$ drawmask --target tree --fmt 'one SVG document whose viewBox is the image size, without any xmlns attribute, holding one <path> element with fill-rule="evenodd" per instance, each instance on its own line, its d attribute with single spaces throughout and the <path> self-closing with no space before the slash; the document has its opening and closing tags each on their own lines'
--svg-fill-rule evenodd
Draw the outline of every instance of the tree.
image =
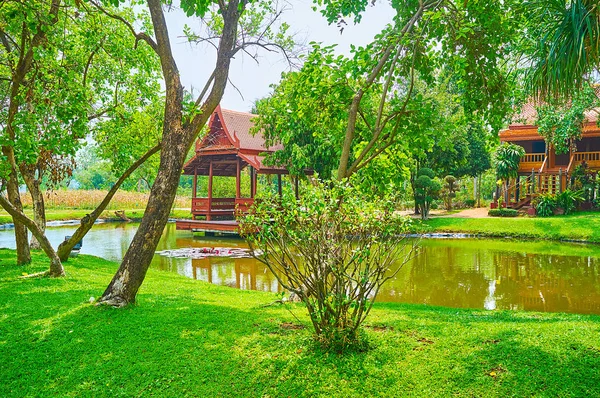
<svg viewBox="0 0 600 398">
<path fill-rule="evenodd" d="M 442 188 L 442 196 L 444 200 L 446 210 L 452 210 L 452 202 L 456 195 L 456 190 L 458 189 L 457 181 L 455 177 L 451 175 L 447 175 L 444 179 L 445 184 Z"/>
<path fill-rule="evenodd" d="M 326 348 L 342 352 L 350 347 L 359 348 L 364 347 L 359 328 L 372 308 L 382 284 L 393 278 L 414 253 L 416 241 L 409 242 L 407 238 L 398 235 L 408 232 L 411 219 L 395 214 L 395 202 L 385 200 L 365 201 L 359 191 L 349 185 L 334 182 L 332 187 L 319 183 L 307 187 L 307 192 L 297 201 L 292 191 L 287 189 L 281 200 L 278 195 L 264 197 L 253 209 L 253 213 L 240 219 L 240 229 L 244 232 L 256 259 L 262 262 L 273 272 L 281 286 L 293 293 L 306 305 L 317 341 Z"/>
<path fill-rule="evenodd" d="M 167 220 L 177 190 L 183 164 L 192 144 L 220 101 L 227 83 L 230 63 L 233 56 L 241 51 L 246 51 L 249 46 L 256 45 L 268 48 L 287 49 L 291 43 L 286 35 L 287 25 L 283 24 L 278 32 L 273 24 L 279 15 L 268 3 L 259 2 L 251 4 L 245 0 L 205 2 L 190 0 L 181 0 L 180 6 L 188 16 L 210 16 L 208 27 L 211 36 L 216 42 L 217 56 L 215 67 L 195 101 L 186 101 L 178 69 L 172 51 L 167 27 L 160 0 L 148 0 L 147 4 L 152 20 L 154 39 L 146 32 L 137 32 L 131 23 L 123 19 L 120 20 L 130 27 L 137 40 L 145 41 L 156 53 L 160 60 L 166 90 L 162 132 L 162 146 L 159 169 L 152 187 L 144 216 L 118 270 L 100 299 L 98 303 L 120 307 L 134 302 L 139 288 L 142 284 Z M 209 40 L 187 31 L 190 40 L 197 41 Z"/>
<path fill-rule="evenodd" d="M 517 177 L 521 157 L 525 155 L 525 151 L 524 148 L 518 145 L 510 143 L 503 143 L 497 147 L 494 156 L 494 160 L 496 168 L 496 174 L 503 182 L 504 186 L 505 196 L 508 195 L 508 183 L 511 178 Z M 507 200 L 506 196 L 505 200 Z"/>
<path fill-rule="evenodd" d="M 28 3 L 14 1 L 9 4 L 7 16 L 11 20 L 2 33 L 6 43 L 7 65 L 10 70 L 20 70 L 21 58 L 31 57 L 23 78 L 13 75 L 12 83 L 15 91 L 10 98 L 12 110 L 7 113 L 4 151 L 9 154 L 9 175 L 20 173 L 33 199 L 36 228 L 31 233 L 42 244 L 39 234 L 45 231 L 45 211 L 41 182 L 49 175 L 49 181 L 56 183 L 72 171 L 72 157 L 89 130 L 90 123 L 101 117 L 117 113 L 121 107 L 143 105 L 159 88 L 155 73 L 157 64 L 148 55 L 148 51 L 137 49 L 135 43 L 122 41 L 130 35 L 127 27 L 82 3 L 52 2 L 58 8 L 52 20 L 60 18 L 61 22 L 44 26 L 43 8 L 47 2 L 39 1 Z M 43 33 L 42 43 L 34 47 L 35 36 L 29 49 L 22 45 L 16 45 L 18 38 L 26 38 L 30 33 L 29 19 L 41 25 L 35 28 Z M 87 231 L 118 189 L 118 184 L 109 193 L 96 211 L 86 217 L 79 231 Z M 64 274 L 54 252 L 51 256 L 51 275 L 58 276 Z M 22 210 L 16 201 L 12 209 L 5 209 L 14 216 L 16 225 L 21 223 Z M 144 160 L 160 148 L 155 144 L 144 157 Z M 131 8 L 118 15 L 133 15 Z M 42 248 L 48 253 L 54 250 L 50 247 Z M 10 200 L 11 184 L 8 187 Z"/>
<path fill-rule="evenodd" d="M 587 86 L 572 96 L 571 100 L 566 101 L 559 99 L 549 99 L 548 102 L 537 107 L 537 118 L 536 123 L 539 132 L 544 138 L 547 144 L 553 145 L 557 154 L 568 153 L 581 137 L 585 118 L 585 112 L 594 109 L 600 104 L 600 100 L 597 96 L 595 89 L 593 87 Z"/>
<path fill-rule="evenodd" d="M 8 203 L 14 212 L 9 214 L 22 213 L 22 206 L 19 195 L 18 164 L 13 144 L 18 138 L 14 124 L 19 114 L 19 109 L 27 103 L 27 97 L 29 80 L 27 78 L 34 66 L 34 54 L 41 52 L 43 47 L 47 40 L 47 33 L 58 21 L 58 16 L 62 0 L 53 0 L 49 2 L 36 1 L 26 5 L 19 1 L 12 1 L 2 5 L 2 25 L 0 29 L 0 43 L 2 44 L 1 61 L 2 74 L 8 82 L 7 95 L 4 101 L 7 105 L 0 110 L 0 124 L 2 128 L 1 137 L 3 164 L 1 177 L 6 180 L 6 187 L 8 200 L 1 203 Z M 27 234 L 27 229 L 21 220 L 13 216 L 15 227 L 15 237 L 17 248 L 17 264 L 23 264 L 30 262 L 30 255 Z"/>
<path fill-rule="evenodd" d="M 432 201 L 437 198 L 442 185 L 435 179 L 435 176 L 432 170 L 427 168 L 423 168 L 418 171 L 417 177 L 414 184 L 415 188 L 415 196 L 416 202 L 420 209 L 421 219 L 426 220 L 428 219 Z"/>
<path fill-rule="evenodd" d="M 364 168 L 375 158 L 394 150 L 411 135 L 417 143 L 421 137 L 415 131 L 443 129 L 445 124 L 432 124 L 436 116 L 432 111 L 435 98 L 424 93 L 438 82 L 451 84 L 465 118 L 484 120 L 494 128 L 500 128 L 509 109 L 505 96 L 513 84 L 501 64 L 508 51 L 508 44 L 515 40 L 516 25 L 510 17 L 515 11 L 515 2 L 492 4 L 478 2 L 428 1 L 403 1 L 394 5 L 398 14 L 393 25 L 385 27 L 372 43 L 365 47 L 352 48 L 352 57 L 336 56 L 330 47 L 321 47 L 315 44 L 301 71 L 287 74 L 271 96 L 258 104 L 257 129 L 261 129 L 269 142 L 282 142 L 284 150 L 271 156 L 274 162 L 287 165 L 306 164 L 323 169 L 325 179 L 329 170 L 337 169 L 337 180 L 345 179 Z M 323 12 L 332 20 L 354 14 L 365 6 L 365 2 L 354 2 L 350 5 L 329 4 Z M 442 70 L 446 72 L 443 80 L 437 80 Z"/>
<path fill-rule="evenodd" d="M 600 9 L 596 0 L 533 0 L 524 2 L 523 6 L 528 18 L 528 39 L 532 44 L 526 53 L 531 57 L 533 66 L 528 73 L 528 85 L 538 99 L 546 99 L 550 97 L 571 97 L 579 89 L 588 85 L 600 66 Z"/>
</svg>

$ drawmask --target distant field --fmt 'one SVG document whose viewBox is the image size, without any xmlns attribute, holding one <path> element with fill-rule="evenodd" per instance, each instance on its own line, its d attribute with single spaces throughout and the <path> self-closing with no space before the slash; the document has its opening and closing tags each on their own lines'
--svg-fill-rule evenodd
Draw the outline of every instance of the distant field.
<svg viewBox="0 0 600 398">
<path fill-rule="evenodd" d="M 103 199 L 107 191 L 93 190 L 74 190 L 70 191 L 60 190 L 45 194 L 46 216 L 48 221 L 80 219 L 93 210 Z M 101 218 L 114 218 L 115 210 L 124 210 L 127 217 L 134 219 L 142 218 L 149 194 L 136 192 L 117 192 L 107 209 L 102 214 Z M 190 218 L 190 198 L 182 196 L 177 196 L 170 216 L 176 218 Z M 25 215 L 33 217 L 31 197 L 27 194 L 22 194 Z M 0 208 L 0 224 L 12 222 L 12 217 Z"/>
<path fill-rule="evenodd" d="M 47 209 L 94 209 L 103 199 L 106 196 L 107 190 L 58 190 L 46 193 L 44 197 Z M 115 194 L 106 210 L 140 209 L 144 209 L 150 193 L 120 191 Z M 188 197 L 178 196 L 175 201 L 174 208 L 184 208 L 190 206 L 190 200 Z M 21 199 L 25 208 L 32 208 L 32 203 L 31 196 L 27 193 L 21 194 Z"/>
</svg>

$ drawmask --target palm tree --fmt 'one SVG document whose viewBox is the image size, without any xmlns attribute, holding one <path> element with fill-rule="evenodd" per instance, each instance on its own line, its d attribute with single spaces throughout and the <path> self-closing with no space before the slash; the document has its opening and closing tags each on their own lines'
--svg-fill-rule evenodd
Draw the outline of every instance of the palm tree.
<svg viewBox="0 0 600 398">
<path fill-rule="evenodd" d="M 585 84 L 589 84 L 592 76 L 598 73 L 600 65 L 600 5 L 598 0 L 531 0 L 524 3 L 525 10 L 528 17 L 529 25 L 528 32 L 534 43 L 531 52 L 533 66 L 528 79 L 530 87 L 539 99 L 544 99 L 550 97 L 563 97 L 570 98 L 574 92 Z"/>
</svg>

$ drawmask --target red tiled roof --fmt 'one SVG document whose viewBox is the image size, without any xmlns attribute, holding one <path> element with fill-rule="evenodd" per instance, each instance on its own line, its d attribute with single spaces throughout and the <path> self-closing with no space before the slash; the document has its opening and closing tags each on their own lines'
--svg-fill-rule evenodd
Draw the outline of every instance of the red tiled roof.
<svg viewBox="0 0 600 398">
<path fill-rule="evenodd" d="M 534 126 L 537 118 L 537 114 L 536 107 L 538 107 L 542 104 L 537 104 L 531 101 L 523 105 L 520 112 L 513 117 L 513 121 L 509 127 Z M 585 112 L 585 122 L 595 123 L 598 119 L 598 115 L 595 110 L 590 110 Z"/>
<path fill-rule="evenodd" d="M 254 125 L 253 119 L 256 115 L 249 113 L 235 111 L 223 109 L 219 106 L 216 111 L 223 124 L 228 135 L 235 146 L 242 150 L 248 150 L 264 152 L 265 151 L 274 151 L 284 148 L 280 145 L 275 145 L 268 148 L 265 145 L 265 140 L 260 132 L 255 135 L 251 135 L 251 130 Z"/>
</svg>

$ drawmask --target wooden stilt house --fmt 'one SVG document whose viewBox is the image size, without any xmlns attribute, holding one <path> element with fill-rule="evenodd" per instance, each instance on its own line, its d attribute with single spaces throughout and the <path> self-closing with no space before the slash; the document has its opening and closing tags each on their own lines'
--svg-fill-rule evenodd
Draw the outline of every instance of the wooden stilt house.
<svg viewBox="0 0 600 398">
<path fill-rule="evenodd" d="M 508 127 L 499 134 L 500 142 L 508 142 L 522 146 L 525 150 L 525 154 L 521 159 L 517 178 L 510 182 L 508 191 L 504 193 L 508 201 L 508 207 L 519 208 L 529 205 L 534 197 L 541 193 L 558 193 L 564 190 L 569 186 L 574 168 L 584 162 L 591 171 L 600 171 L 600 130 L 597 109 L 586 112 L 582 128 L 582 134 L 579 140 L 569 143 L 569 152 L 564 154 L 557 154 L 554 146 L 546 144 L 544 137 L 539 134 L 535 121 L 538 118 L 534 103 L 526 103 L 520 113 Z"/>
</svg>

